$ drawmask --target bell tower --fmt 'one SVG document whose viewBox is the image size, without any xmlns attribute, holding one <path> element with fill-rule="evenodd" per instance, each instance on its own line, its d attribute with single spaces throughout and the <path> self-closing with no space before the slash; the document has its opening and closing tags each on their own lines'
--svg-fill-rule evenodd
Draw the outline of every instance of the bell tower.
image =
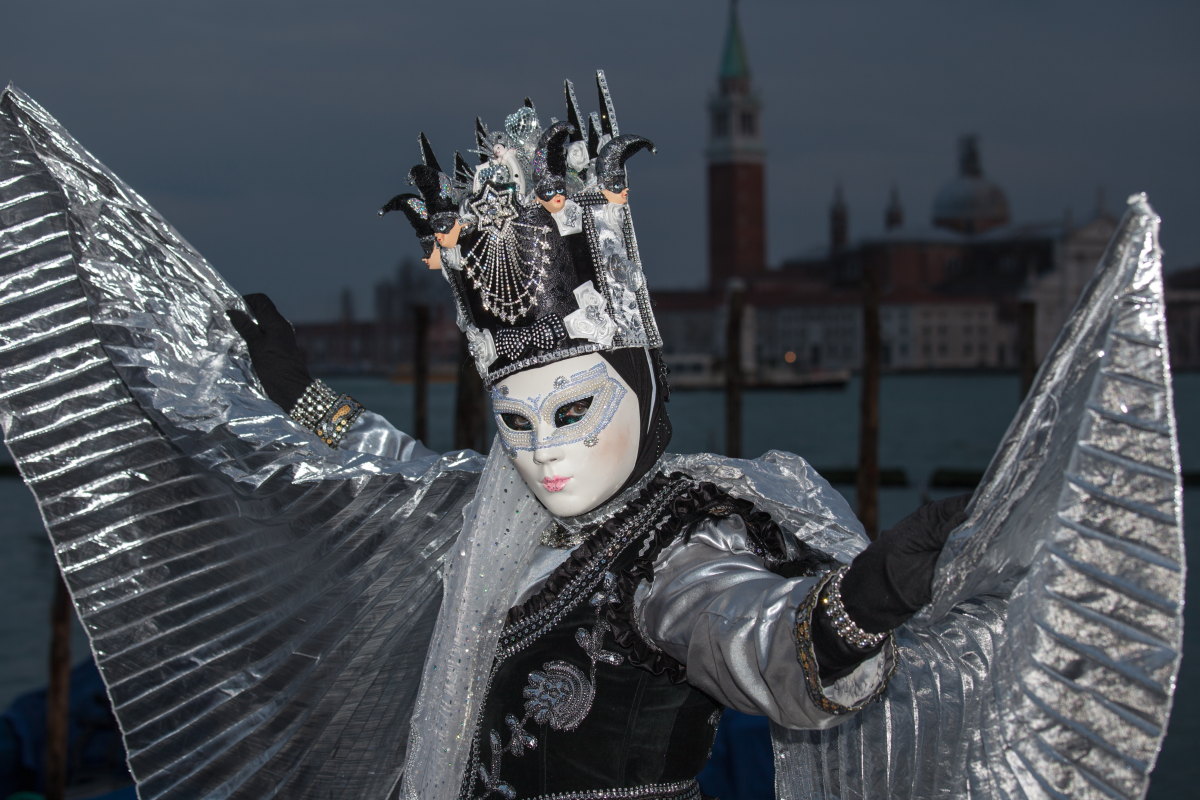
<svg viewBox="0 0 1200 800">
<path fill-rule="evenodd" d="M 709 288 L 723 288 L 731 278 L 752 278 L 763 273 L 766 267 L 764 152 L 761 124 L 761 102 L 752 88 L 747 57 L 737 12 L 737 0 L 731 0 L 728 25 L 719 70 L 717 91 L 711 95 L 708 106 L 710 121 L 709 142 L 706 154 L 708 163 Z"/>
</svg>

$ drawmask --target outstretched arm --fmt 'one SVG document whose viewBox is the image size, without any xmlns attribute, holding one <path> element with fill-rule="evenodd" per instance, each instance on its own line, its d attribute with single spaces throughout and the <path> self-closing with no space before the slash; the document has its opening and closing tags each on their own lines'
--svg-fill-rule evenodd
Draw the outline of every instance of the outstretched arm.
<svg viewBox="0 0 1200 800">
<path fill-rule="evenodd" d="M 784 578 L 755 554 L 741 518 L 710 519 L 696 526 L 687 539 L 666 550 L 656 565 L 654 580 L 637 592 L 639 626 L 656 646 L 686 666 L 689 681 L 733 709 L 766 716 L 787 728 L 822 728 L 837 724 L 881 694 L 894 659 L 885 647 L 889 633 L 928 600 L 934 565 L 946 536 L 960 520 L 966 497 L 926 505 L 879 538 L 847 565 L 822 575 Z"/>
<path fill-rule="evenodd" d="M 415 438 L 397 429 L 380 416 L 368 411 L 350 396 L 336 392 L 321 381 L 313 379 L 296 339 L 294 329 L 266 294 L 247 294 L 244 299 L 253 317 L 239 309 L 227 309 L 227 314 L 232 324 L 246 342 L 253 366 L 268 396 L 294 419 L 331 446 L 402 460 L 422 457 L 434 454 Z"/>
<path fill-rule="evenodd" d="M 973 498 L 967 520 L 950 535 L 940 562 L 931 602 L 895 634 L 898 668 L 882 703 L 856 716 L 838 736 L 775 731 L 778 786 L 789 796 L 1142 798 L 1165 730 L 1181 650 L 1183 579 L 1180 473 L 1166 340 L 1157 219 L 1143 198 L 1135 197 L 1100 266 L 1044 364 Z"/>
</svg>

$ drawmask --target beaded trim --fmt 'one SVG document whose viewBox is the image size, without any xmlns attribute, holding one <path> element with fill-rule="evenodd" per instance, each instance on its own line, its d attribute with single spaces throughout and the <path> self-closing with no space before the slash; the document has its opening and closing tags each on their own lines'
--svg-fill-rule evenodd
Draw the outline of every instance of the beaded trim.
<svg viewBox="0 0 1200 800">
<path fill-rule="evenodd" d="M 366 408 L 348 395 L 337 393 L 320 380 L 314 380 L 305 390 L 291 411 L 290 416 L 301 425 L 318 436 L 323 442 L 332 447 L 337 447 L 352 425 Z"/>
<path fill-rule="evenodd" d="M 855 647 L 865 649 L 876 647 L 888 636 L 888 632 L 871 633 L 860 628 L 849 615 L 844 606 L 841 594 L 841 582 L 850 565 L 846 565 L 837 569 L 832 573 L 825 592 L 820 601 L 822 608 L 839 636 L 845 641 Z"/>
<path fill-rule="evenodd" d="M 538 795 L 529 800 L 702 800 L 703 796 L 697 782 L 693 779 L 679 782 L 653 784 L 634 787 L 620 787 L 607 789 L 561 792 Z"/>
<path fill-rule="evenodd" d="M 555 522 L 545 529 L 541 535 L 540 541 L 541 545 L 559 549 L 573 549 L 583 542 L 590 534 L 591 530 L 570 531 Z"/>
<path fill-rule="evenodd" d="M 562 360 L 572 357 L 609 349 L 598 343 L 574 346 L 567 348 L 561 348 L 554 351 L 523 359 L 504 367 L 488 371 L 486 378 L 486 384 L 490 387 L 505 377 L 529 367 Z"/>
<path fill-rule="evenodd" d="M 582 570 L 557 591 L 554 602 L 507 625 L 502 632 L 496 655 L 497 661 L 507 658 L 528 646 L 566 614 L 589 592 L 593 591 L 612 560 L 634 539 L 652 529 L 674 499 L 683 493 L 688 485 L 686 480 L 676 480 L 674 475 L 672 480 L 656 490 L 652 497 L 642 498 L 643 505 L 627 518 L 621 521 L 615 530 L 604 529 L 610 539 L 601 543 L 597 551 L 588 555 Z"/>
<path fill-rule="evenodd" d="M 813 645 L 812 617 L 825 589 L 838 569 L 818 581 L 797 609 L 795 633 L 797 656 L 805 677 L 806 688 L 811 700 L 822 710 L 831 715 L 843 715 L 860 710 L 882 695 L 895 668 L 894 638 L 889 640 L 885 647 L 892 650 L 887 656 L 891 664 L 888 673 L 875 691 L 860 703 L 849 706 L 838 703 L 826 695 L 819 674 L 819 667 Z"/>
</svg>

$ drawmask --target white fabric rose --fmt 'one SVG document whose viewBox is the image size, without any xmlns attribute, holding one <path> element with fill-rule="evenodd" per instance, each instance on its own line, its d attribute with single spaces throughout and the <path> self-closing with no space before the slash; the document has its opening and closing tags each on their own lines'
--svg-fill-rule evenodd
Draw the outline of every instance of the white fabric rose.
<svg viewBox="0 0 1200 800">
<path fill-rule="evenodd" d="M 585 141 L 576 141 L 570 143 L 567 148 L 566 155 L 566 163 L 569 168 L 579 173 L 588 167 L 590 162 L 587 145 Z"/>
<path fill-rule="evenodd" d="M 607 347 L 611 346 L 616 330 L 616 324 L 605 308 L 605 300 L 590 280 L 573 290 L 579 309 L 563 318 L 564 327 L 573 338 L 585 339 Z"/>
<path fill-rule="evenodd" d="M 486 374 L 487 368 L 498 359 L 497 351 L 491 332 L 486 329 L 480 329 L 469 326 L 464 331 L 468 340 L 468 350 L 476 362 L 478 371 L 482 374 Z"/>
</svg>

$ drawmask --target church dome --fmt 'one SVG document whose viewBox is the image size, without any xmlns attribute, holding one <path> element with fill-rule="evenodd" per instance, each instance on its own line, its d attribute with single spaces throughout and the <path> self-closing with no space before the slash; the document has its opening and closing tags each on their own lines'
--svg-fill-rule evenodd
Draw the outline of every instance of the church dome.
<svg viewBox="0 0 1200 800">
<path fill-rule="evenodd" d="M 937 192 L 933 204 L 933 225 L 965 233 L 979 233 L 1008 223 L 1010 219 L 1007 197 L 1000 186 L 983 177 L 976 138 L 968 135 L 960 141 L 960 174 L 947 183 Z"/>
</svg>

